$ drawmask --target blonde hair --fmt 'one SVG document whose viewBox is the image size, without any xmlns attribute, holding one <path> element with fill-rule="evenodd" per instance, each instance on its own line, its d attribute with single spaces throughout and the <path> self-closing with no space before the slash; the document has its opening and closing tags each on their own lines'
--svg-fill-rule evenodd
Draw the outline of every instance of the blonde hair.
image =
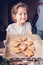
<svg viewBox="0 0 43 65">
<path fill-rule="evenodd" d="M 12 7 L 11 12 L 11 16 L 15 15 L 13 16 L 15 16 L 17 12 L 19 7 L 25 7 L 27 11 L 27 15 L 28 13 L 28 6 L 22 2 L 20 2 L 18 3 Z M 15 19 L 14 21 L 16 21 Z M 13 17 L 12 16 L 12 18 L 13 18 Z"/>
</svg>

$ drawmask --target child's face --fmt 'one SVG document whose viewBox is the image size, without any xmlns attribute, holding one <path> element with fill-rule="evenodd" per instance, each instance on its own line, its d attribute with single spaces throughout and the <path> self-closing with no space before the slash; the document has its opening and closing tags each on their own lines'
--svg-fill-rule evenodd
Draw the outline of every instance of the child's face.
<svg viewBox="0 0 43 65">
<path fill-rule="evenodd" d="M 16 19 L 17 23 L 22 25 L 23 24 L 26 22 L 27 18 L 27 11 L 25 7 L 19 7 L 17 12 L 16 15 Z"/>
</svg>

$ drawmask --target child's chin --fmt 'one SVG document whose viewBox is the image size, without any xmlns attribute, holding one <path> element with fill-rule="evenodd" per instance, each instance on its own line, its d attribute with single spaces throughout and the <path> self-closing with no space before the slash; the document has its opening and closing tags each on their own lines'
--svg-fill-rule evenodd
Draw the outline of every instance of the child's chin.
<svg viewBox="0 0 43 65">
<path fill-rule="evenodd" d="M 20 24 L 23 25 L 26 23 L 24 22 L 22 23 Z"/>
<path fill-rule="evenodd" d="M 24 24 L 26 22 L 21 22 L 21 24 Z"/>
</svg>

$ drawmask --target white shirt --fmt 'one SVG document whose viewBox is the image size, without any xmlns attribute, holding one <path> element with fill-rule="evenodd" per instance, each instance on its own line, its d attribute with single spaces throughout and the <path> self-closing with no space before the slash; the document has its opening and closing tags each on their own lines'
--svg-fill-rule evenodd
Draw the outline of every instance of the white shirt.
<svg viewBox="0 0 43 65">
<path fill-rule="evenodd" d="M 16 24 L 17 23 L 13 23 L 8 26 L 6 30 L 8 34 L 30 34 L 31 32 L 31 24 L 28 22 L 25 23 L 25 24 L 21 26 Z"/>
</svg>

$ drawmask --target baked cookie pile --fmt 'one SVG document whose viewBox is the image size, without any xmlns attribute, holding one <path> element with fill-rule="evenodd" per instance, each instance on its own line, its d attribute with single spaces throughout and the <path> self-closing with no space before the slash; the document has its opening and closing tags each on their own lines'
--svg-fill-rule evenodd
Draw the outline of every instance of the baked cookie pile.
<svg viewBox="0 0 43 65">
<path fill-rule="evenodd" d="M 34 56 L 35 48 L 35 47 L 32 41 L 29 41 L 27 37 L 23 36 L 25 37 L 18 37 L 11 41 L 10 44 L 10 51 L 13 53 L 18 55 L 22 53 L 23 56 L 27 57 L 31 58 L 30 57 Z"/>
</svg>

